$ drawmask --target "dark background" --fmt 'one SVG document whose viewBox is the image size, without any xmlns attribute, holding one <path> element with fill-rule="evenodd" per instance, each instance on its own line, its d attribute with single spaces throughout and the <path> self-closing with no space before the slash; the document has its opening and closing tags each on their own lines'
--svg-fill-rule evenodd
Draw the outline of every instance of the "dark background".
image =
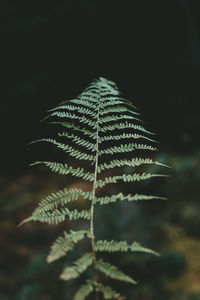
<svg viewBox="0 0 200 300">
<path fill-rule="evenodd" d="M 169 198 L 168 203 L 143 206 L 138 211 L 138 223 L 144 224 L 138 230 L 141 234 L 141 241 L 146 234 L 153 243 L 158 244 L 159 248 L 164 254 L 159 262 L 152 260 L 147 261 L 148 272 L 142 262 L 138 266 L 138 271 L 142 279 L 139 287 L 128 290 L 129 299 L 147 300 L 152 299 L 193 300 L 200 299 L 200 257 L 199 253 L 200 241 L 199 193 L 200 165 L 199 137 L 200 123 L 199 115 L 200 49 L 200 3 L 196 0 L 131 1 L 103 0 L 27 1 L 1 0 L 1 67 L 1 169 L 0 173 L 1 193 L 1 235 L 0 242 L 2 246 L 0 284 L 2 285 L 0 299 L 71 299 L 71 285 L 66 285 L 58 280 L 56 270 L 52 267 L 47 266 L 44 259 L 53 236 L 47 227 L 39 225 L 29 225 L 25 228 L 16 229 L 16 225 L 31 212 L 31 209 L 45 192 L 54 191 L 64 183 L 63 179 L 50 176 L 44 172 L 29 170 L 28 164 L 39 157 L 39 150 L 35 147 L 27 146 L 28 142 L 40 136 L 47 136 L 50 129 L 39 123 L 47 110 L 67 98 L 75 97 L 92 79 L 102 76 L 115 81 L 126 97 L 139 107 L 147 128 L 156 132 L 160 143 L 160 157 L 162 161 L 172 165 L 171 178 L 155 188 Z M 48 277 L 48 269 L 53 273 L 52 277 Z"/>
</svg>

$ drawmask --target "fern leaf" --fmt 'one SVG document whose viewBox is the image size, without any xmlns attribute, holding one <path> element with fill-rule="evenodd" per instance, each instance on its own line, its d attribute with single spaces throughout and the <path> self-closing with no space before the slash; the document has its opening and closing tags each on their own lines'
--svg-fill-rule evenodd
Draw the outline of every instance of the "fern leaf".
<svg viewBox="0 0 200 300">
<path fill-rule="evenodd" d="M 67 280 L 65 281 L 79 277 L 81 273 L 82 273 L 92 264 L 93 258 L 92 253 L 86 253 L 80 258 L 74 262 L 72 267 L 67 267 L 65 268 L 60 276 L 60 279 Z"/>
<path fill-rule="evenodd" d="M 167 165 L 163 164 L 148 158 L 134 158 L 131 160 L 121 160 L 117 159 L 113 160 L 108 163 L 103 163 L 99 164 L 98 169 L 98 173 L 100 173 L 105 170 L 107 169 L 111 169 L 111 168 L 127 166 L 132 167 L 136 167 L 142 165 L 149 164 L 153 164 L 168 167 Z"/>
<path fill-rule="evenodd" d="M 35 211 L 37 214 L 41 214 L 41 213 L 56 209 L 60 206 L 63 206 L 68 203 L 74 201 L 78 200 L 81 197 L 91 200 L 92 198 L 92 192 L 85 192 L 80 189 L 74 189 L 70 190 L 64 189 L 65 190 L 61 190 L 55 193 L 52 193 L 44 198 L 39 204 Z"/>
<path fill-rule="evenodd" d="M 102 240 L 100 240 L 96 242 L 95 246 L 95 250 L 98 251 L 115 252 L 119 252 L 119 251 L 123 252 L 127 252 L 129 250 L 133 252 L 144 252 L 153 254 L 157 256 L 159 256 L 160 255 L 156 252 L 150 249 L 142 247 L 139 243 L 135 242 L 134 242 L 130 245 L 125 241 L 120 241 L 120 242 L 112 240 L 110 241 Z"/>
<path fill-rule="evenodd" d="M 93 282 L 91 280 L 87 280 L 85 284 L 81 285 L 80 289 L 77 291 L 74 297 L 74 300 L 84 300 L 88 295 L 92 293 L 94 288 L 93 287 Z"/>
<path fill-rule="evenodd" d="M 120 146 L 116 146 L 104 149 L 99 151 L 100 155 L 107 154 L 125 153 L 134 151 L 135 150 L 147 150 L 156 151 L 157 149 L 157 148 L 143 144 L 130 143 L 128 144 L 121 144 Z"/>
<path fill-rule="evenodd" d="M 114 195 L 111 196 L 99 197 L 98 198 L 96 197 L 94 202 L 95 204 L 98 203 L 101 205 L 109 204 L 110 203 L 114 203 L 118 201 L 126 201 L 124 200 L 131 201 L 150 200 L 157 199 L 162 200 L 166 200 L 166 198 L 152 195 L 148 195 L 138 194 L 133 195 L 129 194 L 128 195 L 124 195 L 121 193 Z"/>
<path fill-rule="evenodd" d="M 119 115 L 111 115 L 103 117 L 100 118 L 99 123 L 102 124 L 110 122 L 115 122 L 121 120 L 134 120 L 142 122 L 141 120 L 137 118 L 132 116 L 133 115 L 128 115 L 120 114 L 122 115 L 117 116 Z"/>
<path fill-rule="evenodd" d="M 89 109 L 84 107 L 72 105 L 68 104 L 69 105 L 62 105 L 52 109 L 48 110 L 48 112 L 52 112 L 60 110 L 67 110 L 75 112 L 77 111 L 80 114 L 87 115 L 91 117 L 96 117 L 96 113 Z"/>
<path fill-rule="evenodd" d="M 98 286 L 98 291 L 99 289 L 100 293 L 101 291 L 105 299 L 116 299 L 120 297 L 120 294 L 113 289 L 109 286 L 104 286 L 103 284 L 99 283 Z"/>
<path fill-rule="evenodd" d="M 120 135 L 114 135 L 104 136 L 100 138 L 100 142 L 109 141 L 118 140 L 120 141 L 122 139 L 144 139 L 152 142 L 156 142 L 156 141 L 147 137 L 143 135 L 137 134 L 129 134 L 131 133 L 127 134 L 124 133 Z"/>
<path fill-rule="evenodd" d="M 85 172 L 84 168 L 74 168 L 70 166 L 69 167 L 66 163 L 64 164 L 55 162 L 43 161 L 38 161 L 36 162 L 31 164 L 31 166 L 34 166 L 39 164 L 43 164 L 48 167 L 49 167 L 51 171 L 58 173 L 62 175 L 66 175 L 70 174 L 76 177 L 82 178 L 83 180 L 90 181 L 90 182 L 94 180 L 94 174 L 89 172 Z"/>
<path fill-rule="evenodd" d="M 129 129 L 133 129 L 149 134 L 155 134 L 151 132 L 146 130 L 145 128 L 139 125 L 136 125 L 131 123 L 125 122 L 127 123 L 119 123 L 111 125 L 102 126 L 100 129 L 100 131 L 105 133 L 107 132 L 117 130 L 115 129 L 122 130 Z"/>
<path fill-rule="evenodd" d="M 92 109 L 96 110 L 95 109 L 97 108 L 96 103 L 97 102 L 93 102 L 91 98 L 82 96 L 81 99 L 79 96 L 79 99 L 71 100 L 70 102 L 75 104 L 80 105 L 87 108 Z"/>
<path fill-rule="evenodd" d="M 91 120 L 91 119 L 86 118 L 85 116 L 81 117 L 75 114 L 70 113 L 66 112 L 62 112 L 56 111 L 50 114 L 53 118 L 55 116 L 61 118 L 65 118 L 69 119 L 69 118 L 73 120 L 78 120 L 78 122 L 85 124 L 89 126 L 93 129 L 96 129 L 97 124 L 96 123 L 96 122 Z"/>
<path fill-rule="evenodd" d="M 66 255 L 67 252 L 73 249 L 75 245 L 87 235 L 88 237 L 88 231 L 83 230 L 79 231 L 75 231 L 77 232 L 71 230 L 70 233 L 64 232 L 64 236 L 62 236 L 58 237 L 51 247 L 50 253 L 49 254 L 47 258 L 47 262 L 50 263 Z"/>
<path fill-rule="evenodd" d="M 40 142 L 47 142 L 52 144 L 58 147 L 58 148 L 63 150 L 64 152 L 69 153 L 69 155 L 76 158 L 76 159 L 83 160 L 94 161 L 95 156 L 73 148 L 73 147 L 59 142 L 54 139 L 46 138 L 42 138 L 44 139 L 40 139 L 33 142 L 31 143 Z"/>
<path fill-rule="evenodd" d="M 50 225 L 56 225 L 60 223 L 65 221 L 66 217 L 68 217 L 70 221 L 71 220 L 77 220 L 82 218 L 83 219 L 90 220 L 90 211 L 88 210 L 84 210 L 78 211 L 77 209 L 71 210 L 65 207 L 66 208 L 56 209 L 52 212 L 46 211 L 48 212 L 42 211 L 42 212 L 37 209 L 35 210 L 31 216 L 23 221 L 20 225 L 21 225 L 30 221 L 38 221 L 43 223 L 47 223 Z"/>
<path fill-rule="evenodd" d="M 70 128 L 76 131 L 83 133 L 84 135 L 94 139 L 96 138 L 96 133 L 89 130 L 85 128 L 78 126 L 77 126 L 73 123 L 64 122 L 60 122 L 56 121 L 57 122 L 49 122 L 49 124 L 62 125 L 64 127 L 68 128 L 68 129 Z"/>
<path fill-rule="evenodd" d="M 74 134 L 69 135 L 68 133 L 64 132 L 62 133 L 58 133 L 58 136 L 65 137 L 72 139 L 72 141 L 79 145 L 84 147 L 93 152 L 95 151 L 95 143 L 90 142 L 87 140 L 83 139 L 83 138 L 78 136 Z"/>
<path fill-rule="evenodd" d="M 101 103 L 101 108 L 110 107 L 110 106 L 113 107 L 117 105 L 126 105 L 132 108 L 135 108 L 135 106 L 128 101 L 123 100 L 125 99 L 119 98 L 113 98 L 113 100 L 111 96 L 110 98 L 104 98 L 104 100 L 108 100 L 107 102 Z"/>
<path fill-rule="evenodd" d="M 132 278 L 125 274 L 121 271 L 115 266 L 114 266 L 107 262 L 105 262 L 101 259 L 97 261 L 97 269 L 102 272 L 107 276 L 112 278 L 115 279 L 122 281 L 128 282 L 134 284 L 136 284 L 136 281 L 132 279 Z"/>
<path fill-rule="evenodd" d="M 96 187 L 101 187 L 101 188 L 108 184 L 112 183 L 116 183 L 120 180 L 124 181 L 122 182 L 126 182 L 139 181 L 149 179 L 155 177 L 168 177 L 168 175 L 158 174 L 145 173 L 141 174 L 134 173 L 133 175 L 127 174 L 125 174 L 117 176 L 113 176 L 107 177 L 103 180 L 98 180 L 96 183 Z"/>
<path fill-rule="evenodd" d="M 100 116 L 102 116 L 112 113 L 118 113 L 127 112 L 131 114 L 138 115 L 139 115 L 139 113 L 131 110 L 124 106 L 119 106 L 115 105 L 114 107 L 102 108 L 100 111 Z"/>
</svg>

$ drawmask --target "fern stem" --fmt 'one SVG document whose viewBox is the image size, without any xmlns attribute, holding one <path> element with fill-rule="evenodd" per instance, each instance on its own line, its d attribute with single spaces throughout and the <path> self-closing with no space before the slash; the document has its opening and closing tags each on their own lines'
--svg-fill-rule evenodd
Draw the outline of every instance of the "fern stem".
<svg viewBox="0 0 200 300">
<path fill-rule="evenodd" d="M 94 178 L 92 195 L 91 210 L 90 228 L 91 238 L 91 244 L 93 260 L 93 270 L 94 274 L 93 277 L 95 285 L 96 300 L 99 300 L 97 288 L 98 280 L 96 262 L 95 244 L 94 227 L 94 209 L 95 195 L 96 189 L 97 173 L 98 165 L 99 151 L 98 147 L 99 143 L 99 108 L 98 106 L 97 118 L 97 122 L 96 141 L 96 150 L 95 163 Z"/>
</svg>

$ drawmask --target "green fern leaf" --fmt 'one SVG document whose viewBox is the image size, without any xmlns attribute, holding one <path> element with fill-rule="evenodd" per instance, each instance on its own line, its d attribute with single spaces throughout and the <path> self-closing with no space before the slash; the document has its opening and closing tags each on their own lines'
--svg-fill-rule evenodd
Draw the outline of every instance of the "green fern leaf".
<svg viewBox="0 0 200 300">
<path fill-rule="evenodd" d="M 21 225 L 30 221 L 38 221 L 43 223 L 47 223 L 50 225 L 56 225 L 60 223 L 65 221 L 66 217 L 68 217 L 70 221 L 71 220 L 77 220 L 82 218 L 83 219 L 90 220 L 90 211 L 88 210 L 84 210 L 78 211 L 77 209 L 71 210 L 65 207 L 65 208 L 56 209 L 51 212 L 47 211 L 42 211 L 42 212 L 37 209 L 35 210 L 31 216 L 23 221 L 20 225 Z"/>
<path fill-rule="evenodd" d="M 99 164 L 98 169 L 98 173 L 100 173 L 105 170 L 107 169 L 111 169 L 117 167 L 122 167 L 126 166 L 133 167 L 137 167 L 141 165 L 149 164 L 153 164 L 167 167 L 169 166 L 160 163 L 151 159 L 147 158 L 134 158 L 131 160 L 121 160 L 117 159 L 113 160 L 108 163 L 103 163 Z"/>
<path fill-rule="evenodd" d="M 95 150 L 95 143 L 90 142 L 87 140 L 83 139 L 83 138 L 78 136 L 74 134 L 69 135 L 68 133 L 64 132 L 62 133 L 58 133 L 58 136 L 70 138 L 73 142 L 80 146 L 84 147 L 88 150 L 91 150 L 93 153 Z"/>
<path fill-rule="evenodd" d="M 99 152 L 100 155 L 107 154 L 125 153 L 134 151 L 135 150 L 148 150 L 155 151 L 158 149 L 156 148 L 148 145 L 142 144 L 131 143 L 129 144 L 121 144 L 120 146 L 116 146 L 105 149 L 104 149 L 100 151 Z"/>
<path fill-rule="evenodd" d="M 36 214 L 41 214 L 41 213 L 54 210 L 70 202 L 76 201 L 77 200 L 81 197 L 91 200 L 92 198 L 92 193 L 90 192 L 85 192 L 80 189 L 73 189 L 69 191 L 66 189 L 62 190 L 61 190 L 55 193 L 52 193 L 44 198 L 39 204 L 35 211 Z"/>
<path fill-rule="evenodd" d="M 75 112 L 79 112 L 78 113 L 83 115 L 87 115 L 91 117 L 95 117 L 96 115 L 96 113 L 91 110 L 87 108 L 73 105 L 68 104 L 70 105 L 62 105 L 52 109 L 48 110 L 48 112 L 58 111 L 64 109 L 62 110 L 67 110 Z"/>
<path fill-rule="evenodd" d="M 121 120 L 136 120 L 141 122 L 141 120 L 132 116 L 133 115 L 128 115 L 120 114 L 122 115 L 117 116 L 119 115 L 111 115 L 103 117 L 100 118 L 99 123 L 100 124 L 102 124 L 110 122 L 115 122 Z"/>
<path fill-rule="evenodd" d="M 102 272 L 107 276 L 112 278 L 115 279 L 122 281 L 128 282 L 134 284 L 136 284 L 136 281 L 132 279 L 132 278 L 125 274 L 116 267 L 107 262 L 105 262 L 101 259 L 97 261 L 97 269 Z"/>
<path fill-rule="evenodd" d="M 125 174 L 117 176 L 113 176 L 107 177 L 103 180 L 98 180 L 96 183 L 96 187 L 101 187 L 101 188 L 108 184 L 112 183 L 116 183 L 120 180 L 124 181 L 122 182 L 126 182 L 139 181 L 149 179 L 155 177 L 168 177 L 167 175 L 159 174 L 154 174 L 148 173 L 138 174 L 136 173 L 132 175 L 128 174 Z"/>
<path fill-rule="evenodd" d="M 46 138 L 42 138 L 44 139 L 40 139 L 33 142 L 31 143 L 42 142 L 47 142 L 52 144 L 56 146 L 57 146 L 57 148 L 61 149 L 65 152 L 70 154 L 69 155 L 76 158 L 76 159 L 83 160 L 94 161 L 95 156 L 93 155 L 88 154 L 82 151 L 80 151 L 74 148 L 73 147 L 59 142 L 54 139 Z"/>
<path fill-rule="evenodd" d="M 55 162 L 43 161 L 38 161 L 36 162 L 31 164 L 31 166 L 34 166 L 39 164 L 43 164 L 48 167 L 49 167 L 51 171 L 58 173 L 62 175 L 66 175 L 70 174 L 76 177 L 82 178 L 83 180 L 90 181 L 90 182 L 94 180 L 94 174 L 89 172 L 85 172 L 84 168 L 74 168 L 65 164 Z"/>
<path fill-rule="evenodd" d="M 54 121 L 55 122 L 51 121 L 53 122 L 49 122 L 49 124 L 60 125 L 69 129 L 69 128 L 74 130 L 80 133 L 82 133 L 86 136 L 91 137 L 89 138 L 95 139 L 96 137 L 95 132 L 93 132 L 89 130 L 86 128 L 81 127 L 76 125 L 73 123 L 64 122 Z"/>
<path fill-rule="evenodd" d="M 100 116 L 102 116 L 112 113 L 118 113 L 127 112 L 134 115 L 139 115 L 139 113 L 131 110 L 124 106 L 119 106 L 115 105 L 114 107 L 102 108 L 100 112 Z"/>
<path fill-rule="evenodd" d="M 96 129 L 96 122 L 91 120 L 91 119 L 86 118 L 85 116 L 81 117 L 75 114 L 64 112 L 63 112 L 56 111 L 50 114 L 53 117 L 65 118 L 70 119 L 76 120 L 77 118 L 78 122 L 88 125 L 86 126 L 90 126 L 92 129 Z"/>
<path fill-rule="evenodd" d="M 144 139 L 152 142 L 156 142 L 156 141 L 147 137 L 143 135 L 138 134 L 134 133 L 136 134 L 129 134 L 131 133 L 127 134 L 124 133 L 120 135 L 114 135 L 104 136 L 100 138 L 100 143 L 104 142 L 104 141 L 108 142 L 107 141 L 119 140 L 119 141 L 123 139 Z"/>
<path fill-rule="evenodd" d="M 116 299 L 120 297 L 120 294 L 113 289 L 109 286 L 104 286 L 103 284 L 99 283 L 98 286 L 98 291 L 99 289 L 100 293 L 101 291 L 105 299 Z"/>
<path fill-rule="evenodd" d="M 93 287 L 93 282 L 91 280 L 87 280 L 85 284 L 84 283 L 76 293 L 74 297 L 74 300 L 84 300 L 88 295 L 92 293 L 94 288 Z"/>
<path fill-rule="evenodd" d="M 112 240 L 110 241 L 102 240 L 100 240 L 96 242 L 95 246 L 95 250 L 98 251 L 103 252 L 101 251 L 112 252 L 117 252 L 121 251 L 122 252 L 126 252 L 129 250 L 133 252 L 144 252 L 153 254 L 157 256 L 159 256 L 159 254 L 153 250 L 146 248 L 142 247 L 139 243 L 135 242 L 134 242 L 130 245 L 125 241 L 120 241 L 120 242 Z"/>
<path fill-rule="evenodd" d="M 109 125 L 103 126 L 100 128 L 100 131 L 106 133 L 110 131 L 116 130 L 116 129 L 120 130 L 129 129 L 133 129 L 149 134 L 155 134 L 151 132 L 146 130 L 145 128 L 139 125 L 136 125 L 131 123 L 125 122 L 127 123 L 118 123 L 113 125 Z"/>
<path fill-rule="evenodd" d="M 82 273 L 92 264 L 93 258 L 92 253 L 86 253 L 80 258 L 74 262 L 72 267 L 67 267 L 65 268 L 60 276 L 60 279 L 68 281 L 67 280 L 73 279 L 79 277 L 81 273 Z"/>
<path fill-rule="evenodd" d="M 83 230 L 79 231 L 75 231 L 77 232 L 71 230 L 70 233 L 68 233 L 64 232 L 64 236 L 62 236 L 58 237 L 51 247 L 51 250 L 47 258 L 47 262 L 50 263 L 66 255 L 67 252 L 73 249 L 76 244 L 86 236 L 90 237 L 88 231 Z"/>
<path fill-rule="evenodd" d="M 162 197 L 151 195 L 147 195 L 139 194 L 131 195 L 132 194 L 125 195 L 121 194 L 123 193 L 118 193 L 118 194 L 110 196 L 100 197 L 96 197 L 94 202 L 95 204 L 98 203 L 101 205 L 112 203 L 114 203 L 118 201 L 125 201 L 125 200 L 129 201 L 133 201 L 150 200 L 156 199 L 163 200 L 168 200 L 164 197 Z"/>
</svg>

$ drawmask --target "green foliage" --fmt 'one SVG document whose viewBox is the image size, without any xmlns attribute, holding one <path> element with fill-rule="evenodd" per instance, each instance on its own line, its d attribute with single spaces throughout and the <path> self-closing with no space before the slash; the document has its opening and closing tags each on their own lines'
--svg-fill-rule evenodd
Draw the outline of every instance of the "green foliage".
<svg viewBox="0 0 200 300">
<path fill-rule="evenodd" d="M 120 296 L 121 295 L 109 286 L 104 286 L 103 284 L 99 283 L 97 286 L 98 291 L 102 292 L 103 295 L 105 299 L 119 299 Z"/>
<path fill-rule="evenodd" d="M 33 142 L 46 142 L 54 146 L 73 158 L 78 164 L 78 168 L 65 162 L 37 161 L 31 165 L 43 164 L 53 172 L 63 175 L 69 175 L 87 181 L 90 190 L 86 191 L 79 189 L 64 189 L 49 195 L 42 200 L 29 218 L 25 219 L 21 224 L 32 221 L 46 222 L 50 225 L 55 225 L 68 219 L 76 221 L 81 218 L 89 222 L 88 230 L 71 231 L 56 239 L 47 258 L 48 264 L 66 255 L 68 251 L 72 250 L 78 242 L 87 237 L 90 242 L 89 252 L 83 255 L 70 266 L 65 267 L 60 277 L 63 281 L 77 278 L 91 266 L 93 273 L 93 279 L 86 281 L 75 294 L 74 299 L 79 300 L 85 299 L 90 293 L 95 292 L 97 300 L 100 291 L 106 299 L 119 299 L 120 295 L 109 286 L 105 286 L 98 281 L 97 271 L 103 273 L 108 277 L 133 284 L 137 282 L 109 263 L 97 258 L 97 252 L 128 252 L 141 252 L 159 255 L 154 251 L 144 247 L 135 241 L 129 244 L 125 241 L 116 241 L 96 240 L 94 230 L 94 211 L 97 206 L 124 201 L 132 202 L 136 201 L 158 199 L 165 200 L 165 198 L 154 195 L 137 194 L 139 193 L 125 195 L 121 193 L 97 197 L 97 189 L 101 189 L 108 184 L 115 184 L 120 181 L 127 182 L 137 182 L 166 175 L 150 173 L 139 172 L 138 166 L 153 165 L 167 166 L 149 158 L 149 154 L 158 149 L 152 144 L 156 141 L 149 137 L 152 133 L 145 129 L 138 118 L 139 113 L 131 102 L 123 98 L 114 83 L 103 78 L 99 78 L 93 82 L 75 99 L 65 101 L 49 111 L 49 115 L 45 119 L 50 119 L 49 123 L 64 127 L 64 131 L 58 133 L 57 138 L 43 138 Z M 69 209 L 68 204 L 72 204 L 81 198 L 85 199 L 91 209 L 85 210 Z M 129 174 L 124 173 L 123 167 L 127 167 L 132 170 Z M 119 175 L 113 175 L 116 167 L 119 171 Z M 108 170 L 112 173 L 107 175 Z M 87 168 L 84 161 L 87 161 Z"/>
<path fill-rule="evenodd" d="M 60 276 L 60 278 L 64 280 L 68 280 L 70 279 L 79 277 L 79 275 L 87 269 L 92 263 L 93 257 L 91 252 L 85 254 L 84 255 L 73 263 L 74 265 L 75 266 L 65 268 Z"/>
<path fill-rule="evenodd" d="M 58 259 L 63 256 L 65 256 L 68 251 L 73 249 L 75 245 L 87 235 L 89 236 L 89 233 L 86 231 L 82 230 L 80 231 L 75 231 L 77 232 L 71 231 L 68 235 L 65 231 L 64 233 L 64 237 L 62 236 L 58 237 L 51 247 L 51 250 L 47 258 L 47 262 L 51 262 Z"/>
<path fill-rule="evenodd" d="M 123 271 L 118 270 L 118 268 L 114 266 L 109 263 L 105 262 L 101 259 L 97 261 L 97 270 L 98 270 L 104 273 L 105 275 L 118 280 L 128 282 L 134 284 L 136 284 L 136 281 L 135 281 L 131 278 L 122 272 Z"/>
<path fill-rule="evenodd" d="M 84 283 L 76 293 L 74 297 L 74 300 L 83 300 L 90 294 L 91 294 L 94 288 L 93 286 L 93 282 L 91 280 L 87 280 L 85 284 Z"/>
</svg>

